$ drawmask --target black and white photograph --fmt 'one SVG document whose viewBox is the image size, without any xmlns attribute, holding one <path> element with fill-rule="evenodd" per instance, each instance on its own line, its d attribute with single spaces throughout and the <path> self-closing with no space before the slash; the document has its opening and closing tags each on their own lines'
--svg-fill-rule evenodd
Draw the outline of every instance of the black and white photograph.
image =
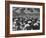
<svg viewBox="0 0 46 38">
<path fill-rule="evenodd" d="M 13 31 L 26 30 L 39 30 L 40 28 L 40 8 L 28 8 L 24 7 L 26 8 L 22 7 L 15 7 L 11 8 L 13 9 L 12 13 L 13 11 L 13 15 L 12 18 L 13 16 L 12 20 L 13 22 L 12 27 L 13 25 L 12 29 Z"/>
</svg>

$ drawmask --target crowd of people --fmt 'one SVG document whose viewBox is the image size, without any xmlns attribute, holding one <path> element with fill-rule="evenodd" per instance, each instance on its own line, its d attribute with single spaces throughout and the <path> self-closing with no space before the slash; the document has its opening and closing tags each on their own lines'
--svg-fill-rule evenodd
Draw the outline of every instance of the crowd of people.
<svg viewBox="0 0 46 38">
<path fill-rule="evenodd" d="M 13 18 L 13 23 L 14 27 L 13 27 L 15 31 L 22 30 L 39 30 L 40 28 L 40 19 L 39 18 L 35 18 L 31 17 L 30 18 L 26 17 L 27 18 L 21 17 L 17 17 L 19 18 Z"/>
</svg>

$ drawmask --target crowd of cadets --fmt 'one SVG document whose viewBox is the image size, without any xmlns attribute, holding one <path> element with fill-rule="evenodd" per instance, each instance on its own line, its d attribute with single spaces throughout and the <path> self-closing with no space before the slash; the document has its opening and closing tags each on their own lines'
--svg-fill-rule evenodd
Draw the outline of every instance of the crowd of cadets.
<svg viewBox="0 0 46 38">
<path fill-rule="evenodd" d="M 16 18 L 13 18 L 13 22 L 15 26 L 15 30 L 39 30 L 40 28 L 40 20 L 37 18 L 34 19 L 32 16 L 32 18 L 28 18 L 18 17 L 19 18 L 14 19 Z"/>
</svg>

